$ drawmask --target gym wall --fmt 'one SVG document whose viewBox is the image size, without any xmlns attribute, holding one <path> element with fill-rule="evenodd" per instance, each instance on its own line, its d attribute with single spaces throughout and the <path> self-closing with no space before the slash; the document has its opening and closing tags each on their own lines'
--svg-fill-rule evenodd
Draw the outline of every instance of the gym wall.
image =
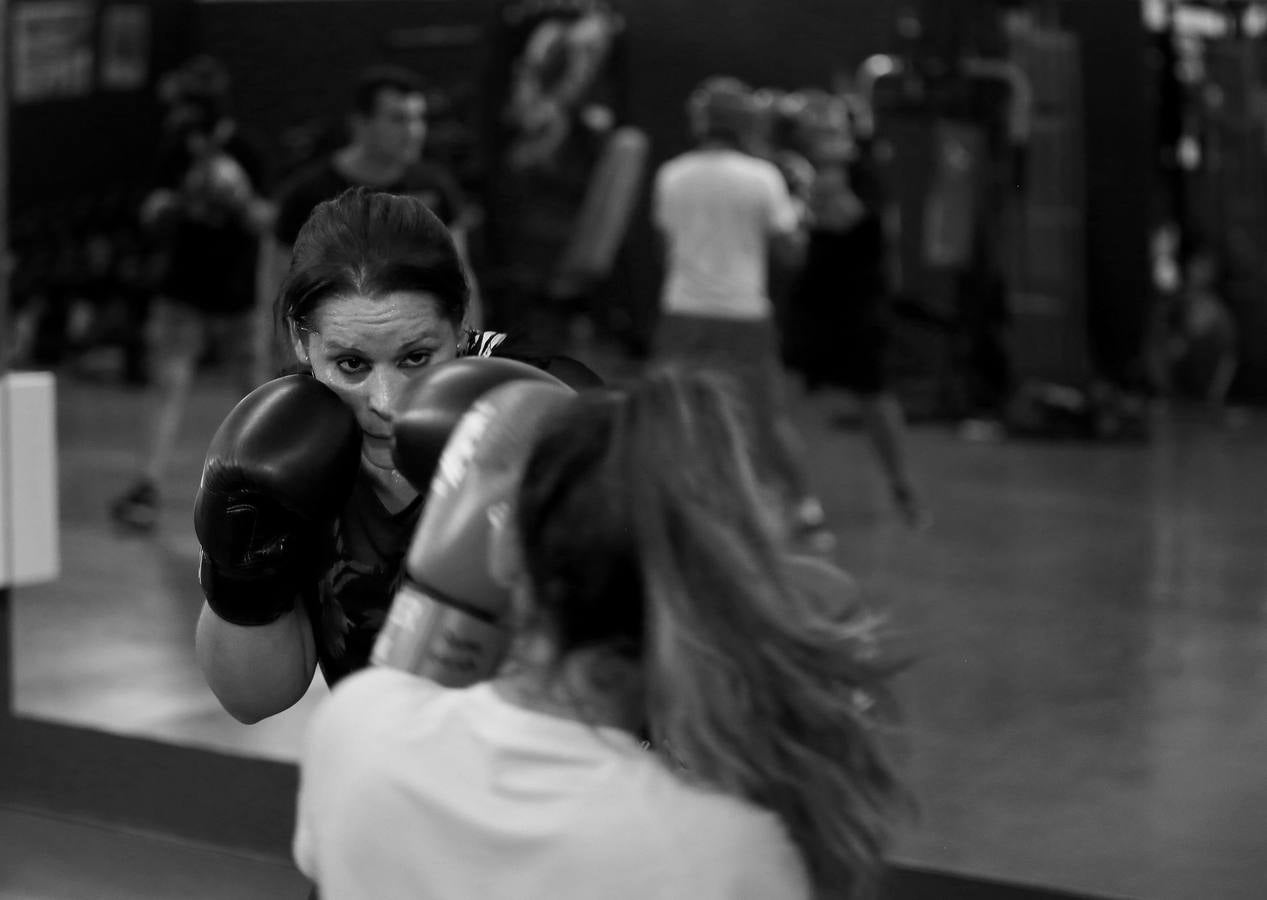
<svg viewBox="0 0 1267 900">
<path fill-rule="evenodd" d="M 13 104 L 11 165 L 15 219 L 42 208 L 51 222 L 65 221 L 65 207 L 145 181 L 158 124 L 153 79 L 194 51 L 220 56 L 233 77 L 238 117 L 261 138 L 281 169 L 319 138 L 314 129 L 339 127 L 353 73 L 370 62 L 397 62 L 414 67 L 450 96 L 453 118 L 477 118 L 482 76 L 490 62 L 487 34 L 501 3 L 494 0 L 218 0 L 135 0 L 151 14 L 149 73 L 145 84 L 130 91 L 93 90 L 82 97 Z M 627 117 L 651 137 L 651 167 L 689 146 L 682 101 L 694 83 L 717 72 L 732 73 L 755 84 L 790 88 L 827 83 L 836 72 L 851 73 L 866 55 L 892 49 L 894 6 L 889 0 L 801 0 L 793 5 L 740 0 L 722 6 L 667 0 L 614 2 L 626 15 Z M 1083 44 L 1088 176 L 1088 312 L 1097 361 L 1111 373 L 1128 372 L 1151 298 L 1146 253 L 1152 132 L 1138 8 L 1134 0 L 1064 0 L 1065 20 Z M 660 276 L 649 224 L 644 214 L 637 216 L 626 248 L 625 292 L 642 335 L 650 330 Z M 431 140 L 474 179 L 478 177 L 478 153 L 467 136 L 440 131 Z M 111 0 L 84 0 L 100 14 Z M 48 0 L 19 0 L 9 14 L 24 5 Z"/>
<path fill-rule="evenodd" d="M 894 6 L 889 0 L 802 0 L 796 3 L 771 3 L 760 0 L 738 0 L 722 5 L 686 3 L 675 0 L 640 0 L 630 17 L 629 56 L 631 118 L 651 136 L 651 167 L 690 147 L 690 140 L 684 108 L 685 97 L 698 82 L 714 74 L 732 74 L 752 84 L 790 89 L 811 86 L 827 87 L 836 72 L 852 73 L 866 56 L 889 50 Z M 636 315 L 640 334 L 646 337 L 653 326 L 661 272 L 652 227 L 645 215 L 635 220 L 628 247 L 631 292 L 637 299 Z"/>
<path fill-rule="evenodd" d="M 85 0 L 83 5 L 91 20 L 86 45 L 93 54 L 93 71 L 86 89 L 69 95 L 25 99 L 10 91 L 10 158 L 11 214 L 16 226 L 46 210 L 46 216 L 66 218 L 68 208 L 89 206 L 102 194 L 130 189 L 146 181 L 155 152 L 159 112 L 154 90 L 158 76 L 184 58 L 191 48 L 193 0 L 128 0 L 127 6 L 140 6 L 149 17 L 146 70 L 142 83 L 123 89 L 110 87 L 101 76 L 103 27 L 104 15 L 117 5 L 109 0 Z M 19 38 L 13 29 L 26 8 L 49 5 L 48 0 L 18 0 L 9 4 L 10 43 L 2 57 L 8 62 Z"/>
<path fill-rule="evenodd" d="M 305 0 L 231 0 L 197 4 L 194 28 L 200 49 L 222 60 L 232 74 L 235 110 L 239 118 L 265 145 L 277 168 L 284 172 L 307 153 L 306 140 L 335 141 L 351 101 L 351 89 L 358 71 L 371 64 L 399 64 L 415 71 L 459 110 L 431 110 L 442 117 L 473 112 L 486 59 L 486 28 L 493 4 L 490 0 L 325 0 L 316 3 Z M 428 140 L 430 152 L 445 144 L 446 134 L 437 134 L 434 121 Z"/>
<path fill-rule="evenodd" d="M 287 134 L 298 136 L 313 119 L 342 115 L 350 82 L 359 68 L 372 62 L 396 62 L 413 67 L 473 116 L 481 114 L 474 97 L 490 64 L 488 35 L 501 4 L 495 0 L 433 0 L 424 4 L 407 0 L 277 0 L 232 0 L 198 4 L 196 29 L 199 48 L 223 59 L 235 77 L 236 108 L 247 127 L 276 141 L 275 151 L 285 158 Z M 772 4 L 757 0 L 737 0 L 722 7 L 669 0 L 612 3 L 626 18 L 627 113 L 629 121 L 646 131 L 651 141 L 651 167 L 689 146 L 683 103 L 688 92 L 699 80 L 716 73 L 732 73 L 755 84 L 789 87 L 826 84 L 836 70 L 852 71 L 865 56 L 887 49 L 893 9 L 887 0 L 804 0 L 795 4 Z M 640 332 L 649 330 L 660 277 L 646 215 L 638 215 L 628 238 L 623 291 Z"/>
<path fill-rule="evenodd" d="M 1135 374 L 1153 294 L 1148 256 L 1148 231 L 1154 191 L 1155 133 L 1153 91 L 1146 65 L 1147 38 L 1138 3 L 1133 0 L 1064 0 L 1061 20 L 1077 37 L 1081 46 L 1086 186 L 1087 310 L 1092 357 L 1103 374 L 1126 381 Z"/>
</svg>

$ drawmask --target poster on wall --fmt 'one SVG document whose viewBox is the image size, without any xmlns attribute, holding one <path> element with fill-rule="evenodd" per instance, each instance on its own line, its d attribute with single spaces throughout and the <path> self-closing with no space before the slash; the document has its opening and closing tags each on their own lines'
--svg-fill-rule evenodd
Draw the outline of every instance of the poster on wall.
<svg viewBox="0 0 1267 900">
<path fill-rule="evenodd" d="M 101 85 L 104 90 L 133 90 L 143 87 L 147 81 L 150 34 L 150 13 L 148 8 L 140 5 L 117 5 L 108 7 L 103 11 L 101 26 Z"/>
<path fill-rule="evenodd" d="M 52 0 L 52 2 L 26 2 L 15 4 L 12 14 L 12 81 L 13 99 L 19 103 L 85 96 L 92 90 L 94 62 L 93 28 L 94 24 L 94 5 L 82 0 Z"/>
</svg>

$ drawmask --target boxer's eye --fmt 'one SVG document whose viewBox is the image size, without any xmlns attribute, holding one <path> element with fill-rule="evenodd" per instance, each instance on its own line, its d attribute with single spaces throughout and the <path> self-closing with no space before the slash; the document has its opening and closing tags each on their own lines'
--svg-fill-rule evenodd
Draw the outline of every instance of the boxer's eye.
<svg viewBox="0 0 1267 900">
<path fill-rule="evenodd" d="M 431 361 L 432 353 L 430 350 L 416 350 L 401 358 L 400 366 L 404 368 L 409 368 L 425 366 Z"/>
<path fill-rule="evenodd" d="M 365 360 L 359 357 L 351 356 L 345 356 L 336 360 L 336 366 L 342 373 L 351 375 L 355 374 L 359 374 L 365 370 L 367 364 Z"/>
</svg>

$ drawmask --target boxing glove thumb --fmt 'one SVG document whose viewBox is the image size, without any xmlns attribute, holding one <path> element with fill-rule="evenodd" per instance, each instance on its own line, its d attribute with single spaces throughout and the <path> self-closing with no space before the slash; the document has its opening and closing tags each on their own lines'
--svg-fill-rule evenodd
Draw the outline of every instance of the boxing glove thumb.
<svg viewBox="0 0 1267 900">
<path fill-rule="evenodd" d="M 511 638 L 506 622 L 511 590 L 494 577 L 490 568 L 490 551 L 498 515 L 504 515 L 516 492 L 530 450 L 549 417 L 576 396 L 567 386 L 536 381 L 515 381 L 495 388 L 479 398 L 458 424 L 439 459 L 423 513 L 406 558 L 405 576 L 371 656 L 373 663 L 409 671 L 448 687 L 464 687 L 492 676 L 503 660 Z"/>
</svg>

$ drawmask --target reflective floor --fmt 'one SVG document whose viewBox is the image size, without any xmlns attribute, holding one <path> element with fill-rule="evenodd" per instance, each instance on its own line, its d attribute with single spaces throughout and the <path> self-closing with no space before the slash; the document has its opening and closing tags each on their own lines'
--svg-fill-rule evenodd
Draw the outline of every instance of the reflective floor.
<svg viewBox="0 0 1267 900">
<path fill-rule="evenodd" d="M 897 856 L 920 865 L 1111 895 L 1153 898 L 1260 898 L 1267 895 L 1267 685 L 1267 554 L 1267 414 L 1227 428 L 1182 417 L 1161 420 L 1151 445 L 967 444 L 940 426 L 913 429 L 910 452 L 937 522 L 926 534 L 906 532 L 890 509 L 863 434 L 829 425 L 845 398 L 820 394 L 794 400 L 826 506 L 843 539 L 840 555 L 919 651 L 919 663 L 900 681 L 908 721 L 902 744 L 921 815 L 906 826 Z M 227 382 L 213 376 L 200 387 L 165 489 L 164 526 L 153 538 L 119 533 L 105 518 L 106 503 L 133 477 L 146 397 L 103 378 L 65 376 L 59 381 L 64 576 L 56 583 L 16 592 L 16 706 L 25 715 L 280 759 L 293 758 L 306 716 L 325 688 L 316 684 L 300 707 L 263 724 L 242 727 L 224 714 L 204 686 L 191 657 L 192 629 L 199 603 L 191 507 L 205 444 L 234 399 Z"/>
<path fill-rule="evenodd" d="M 307 900 L 311 887 L 287 861 L 227 852 L 221 849 L 139 832 L 71 821 L 39 813 L 0 807 L 0 900 L 178 900 Z"/>
</svg>

